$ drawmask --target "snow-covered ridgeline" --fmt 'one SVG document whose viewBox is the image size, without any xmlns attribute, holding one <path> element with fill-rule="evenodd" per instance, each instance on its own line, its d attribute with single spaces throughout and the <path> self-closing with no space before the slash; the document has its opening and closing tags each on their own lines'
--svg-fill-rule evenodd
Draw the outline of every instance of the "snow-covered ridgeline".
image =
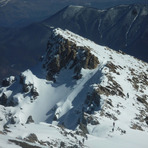
<svg viewBox="0 0 148 148">
<path fill-rule="evenodd" d="M 36 133 L 39 140 L 45 140 L 52 142 L 52 139 L 64 139 L 65 143 L 69 141 L 65 136 L 65 140 L 57 131 L 62 131 L 55 125 L 59 125 L 73 130 L 74 138 L 77 137 L 83 144 L 83 137 L 86 141 L 83 146 L 95 147 L 101 146 L 107 142 L 106 147 L 107 148 L 112 144 L 119 140 L 121 143 L 116 143 L 115 148 L 122 147 L 126 143 L 126 147 L 137 146 L 142 145 L 146 148 L 146 138 L 144 142 L 138 141 L 136 145 L 130 142 L 129 137 L 136 137 L 140 133 L 141 138 L 146 137 L 148 129 L 147 128 L 147 120 L 148 74 L 148 64 L 132 57 L 121 52 L 117 52 L 104 46 L 100 46 L 89 40 L 81 37 L 67 30 L 62 30 L 59 28 L 53 31 L 52 38 L 49 39 L 49 48 L 43 61 L 45 69 L 43 71 L 40 66 L 39 66 L 37 71 L 26 70 L 17 78 L 6 79 L 4 84 L 9 84 L 0 88 L 0 98 L 6 107 L 0 105 L 0 113 L 2 114 L 0 124 L 2 125 L 0 130 L 3 130 L 3 125 L 7 125 L 12 132 L 8 135 L 14 138 L 16 135 L 22 139 L 28 136 L 31 132 Z M 49 81 L 45 79 L 46 70 L 50 70 L 51 65 L 47 66 L 52 58 L 58 59 L 57 64 L 60 65 L 59 61 L 65 60 L 59 58 L 67 58 L 68 55 L 68 62 L 64 65 L 54 74 L 55 81 Z M 90 64 L 94 58 L 94 55 L 99 61 L 95 68 L 84 68 L 83 65 L 78 73 L 82 76 L 75 80 L 75 66 L 82 63 L 77 63 L 73 66 L 71 66 L 74 60 L 81 61 L 89 59 Z M 43 131 L 54 130 L 48 135 L 43 133 L 39 134 L 39 126 Z M 82 144 L 78 141 L 71 138 L 68 138 L 79 145 Z M 71 56 L 67 52 L 75 53 L 75 59 Z M 52 124 L 53 127 L 49 129 L 45 123 Z M 63 48 L 68 48 L 63 51 L 59 49 L 61 43 Z M 19 131 L 23 130 L 25 135 L 21 135 Z M 3 101 L 8 98 L 8 103 Z M 85 137 L 88 132 L 88 139 Z M 92 59 L 88 57 L 88 55 L 93 57 Z M 6 83 L 11 79 L 11 83 Z M 41 126 L 40 122 L 45 122 Z M 65 53 L 65 56 L 59 55 Z M 68 39 L 69 43 L 65 43 Z M 33 123 L 29 125 L 25 123 Z M 54 137 L 50 136 L 54 133 Z M 57 143 L 57 147 L 61 144 Z M 88 51 L 92 52 L 90 55 Z M 41 138 L 43 134 L 44 139 Z M 131 138 L 132 142 L 135 140 Z"/>
</svg>

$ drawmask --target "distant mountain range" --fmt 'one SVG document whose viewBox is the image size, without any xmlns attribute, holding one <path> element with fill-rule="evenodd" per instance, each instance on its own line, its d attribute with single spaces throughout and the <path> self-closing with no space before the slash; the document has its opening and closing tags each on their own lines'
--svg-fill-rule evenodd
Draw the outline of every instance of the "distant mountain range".
<svg viewBox="0 0 148 148">
<path fill-rule="evenodd" d="M 99 44 L 107 46 L 116 50 L 120 50 L 148 62 L 147 54 L 148 56 L 148 49 L 147 51 L 148 43 L 148 5 L 123 5 L 110 8 L 104 10 L 100 10 L 88 7 L 80 6 L 72 6 L 70 5 L 59 11 L 59 12 L 45 20 L 37 23 L 34 23 L 28 26 L 21 28 L 12 28 L 0 27 L 0 53 L 1 51 L 0 60 L 1 78 L 20 71 L 24 70 L 24 69 L 34 65 L 38 60 L 41 54 L 43 54 L 46 47 L 47 41 L 49 36 L 51 32 L 51 27 L 59 27 L 64 29 L 68 29 Z"/>
<path fill-rule="evenodd" d="M 112 7 L 116 5 L 124 4 L 128 4 L 139 3 L 139 0 L 43 0 L 35 0 L 37 1 L 31 0 L 0 0 L 0 26 L 7 27 L 21 27 L 26 26 L 34 22 L 37 22 L 45 19 L 50 16 L 54 14 L 61 9 L 67 6 L 68 5 L 79 5 L 93 7 L 100 9 L 104 9 L 110 7 Z M 140 3 L 145 3 L 145 0 L 140 0 Z"/>
<path fill-rule="evenodd" d="M 122 50 L 122 51 L 132 55 L 145 61 L 148 61 L 148 56 L 147 58 L 148 50 L 147 48 L 148 46 L 148 5 L 134 5 L 126 6 L 128 5 L 123 5 L 121 6 L 114 7 L 106 10 L 99 10 L 91 8 L 71 6 L 67 7 L 45 21 L 43 22 L 46 24 L 57 27 L 60 27 L 64 29 L 68 29 L 74 32 L 92 40 L 99 44 L 108 46 L 116 50 Z"/>
</svg>

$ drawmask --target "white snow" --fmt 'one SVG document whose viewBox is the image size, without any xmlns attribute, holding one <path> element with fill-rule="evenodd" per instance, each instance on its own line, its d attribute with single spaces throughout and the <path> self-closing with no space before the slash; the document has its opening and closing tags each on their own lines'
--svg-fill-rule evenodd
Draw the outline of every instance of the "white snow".
<svg viewBox="0 0 148 148">
<path fill-rule="evenodd" d="M 139 147 L 146 148 L 147 146 L 147 140 L 146 138 L 148 135 L 147 133 L 142 134 L 144 133 L 137 131 L 129 131 L 131 132 L 125 135 L 115 135 L 115 137 L 112 133 L 111 136 L 112 137 L 106 138 L 97 137 L 93 136 L 89 136 L 89 137 L 85 144 L 89 147 L 92 148 L 96 148 L 100 147 L 107 148 L 133 148 L 131 147 L 137 148 L 141 148 Z"/>
</svg>

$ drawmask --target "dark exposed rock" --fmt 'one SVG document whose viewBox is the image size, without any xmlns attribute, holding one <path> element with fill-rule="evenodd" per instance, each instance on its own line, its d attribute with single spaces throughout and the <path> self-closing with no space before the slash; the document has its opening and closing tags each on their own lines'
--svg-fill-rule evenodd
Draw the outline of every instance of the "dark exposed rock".
<svg viewBox="0 0 148 148">
<path fill-rule="evenodd" d="M 70 148 L 79 148 L 79 146 L 78 145 L 74 145 L 71 147 L 67 147 Z"/>
<path fill-rule="evenodd" d="M 55 115 L 54 114 L 53 121 L 57 121 L 57 116 Z"/>
<path fill-rule="evenodd" d="M 95 90 L 90 94 L 88 94 L 86 99 L 85 102 L 86 106 L 87 104 L 87 109 L 85 111 L 90 114 L 100 107 L 100 98 L 101 100 L 99 93 Z"/>
<path fill-rule="evenodd" d="M 24 84 L 23 87 L 23 92 L 25 92 L 25 93 L 29 91 L 29 86 L 26 84 Z"/>
<path fill-rule="evenodd" d="M 4 132 L 0 131 L 0 134 L 3 135 L 4 135 Z"/>
<path fill-rule="evenodd" d="M 123 54 L 124 56 L 126 53 L 120 50 L 119 49 L 119 53 Z"/>
<path fill-rule="evenodd" d="M 116 121 L 117 120 L 118 120 L 116 116 L 115 118 L 115 115 L 108 113 L 106 113 L 105 116 L 112 119 Z"/>
<path fill-rule="evenodd" d="M 110 99 L 105 102 L 110 105 L 112 107 L 113 107 L 112 102 Z"/>
<path fill-rule="evenodd" d="M 10 82 L 6 79 L 5 78 L 2 82 L 2 86 L 5 87 L 9 86 L 10 84 Z"/>
<path fill-rule="evenodd" d="M 26 136 L 25 140 L 32 143 L 38 142 L 38 140 L 37 136 L 33 133 L 31 133 L 27 138 Z"/>
<path fill-rule="evenodd" d="M 26 83 L 25 81 L 26 77 L 22 72 L 20 75 L 20 83 L 22 84 L 22 88 L 24 93 L 31 92 L 31 94 L 35 99 L 38 95 L 39 97 L 39 93 L 38 93 L 36 88 L 35 88 L 33 84 L 29 83 Z"/>
<path fill-rule="evenodd" d="M 108 96 L 112 93 L 111 92 L 107 87 L 104 87 L 100 85 L 99 86 L 97 90 L 98 93 L 101 94 L 106 94 L 104 95 Z"/>
<path fill-rule="evenodd" d="M 0 98 L 0 104 L 6 106 L 7 104 L 8 98 L 6 94 L 4 92 Z"/>
<path fill-rule="evenodd" d="M 139 96 L 137 96 L 137 101 L 139 101 L 139 102 L 144 104 L 147 105 L 148 105 L 148 104 L 145 98 L 143 98 Z"/>
<path fill-rule="evenodd" d="M 97 104 L 95 105 L 99 107 L 100 105 L 100 98 L 101 100 L 99 93 L 98 92 L 94 90 L 92 93 L 93 94 L 88 94 L 87 97 L 86 101 L 84 102 L 89 105 L 93 103 Z"/>
<path fill-rule="evenodd" d="M 15 140 L 9 139 L 9 141 L 16 144 L 17 145 L 22 147 L 23 148 L 40 148 L 42 147 L 32 145 L 23 141 Z"/>
<path fill-rule="evenodd" d="M 132 79 L 128 79 L 132 84 L 135 89 L 140 91 L 143 92 L 143 88 L 144 90 L 146 86 L 147 88 L 148 83 L 148 79 L 147 75 L 144 71 L 139 73 L 136 72 L 133 68 L 129 68 L 130 71 L 132 76 Z"/>
<path fill-rule="evenodd" d="M 148 120 L 145 121 L 148 126 Z"/>
<path fill-rule="evenodd" d="M 98 58 L 91 54 L 89 49 L 86 49 L 84 57 L 85 57 L 85 61 L 84 59 L 82 67 L 86 69 L 88 68 L 89 69 L 95 69 L 99 63 Z"/>
<path fill-rule="evenodd" d="M 106 91 L 104 93 L 105 94 L 108 96 L 109 95 L 117 95 L 123 97 L 126 95 L 123 93 L 123 90 L 119 84 L 109 75 L 107 76 L 108 78 L 108 82 L 109 80 L 112 84 L 109 85 L 111 86 L 106 86 L 105 88 L 103 87 Z M 103 89 L 102 88 L 99 84 L 99 88 L 97 89 L 100 89 L 100 87 L 103 93 Z"/>
<path fill-rule="evenodd" d="M 14 117 L 11 117 L 10 122 L 10 124 L 15 124 L 16 123 Z"/>
<path fill-rule="evenodd" d="M 123 94 L 123 91 L 120 85 L 115 81 L 111 78 L 110 80 L 111 80 L 113 84 L 110 86 L 106 86 L 106 87 L 99 85 L 98 86 L 97 90 L 96 90 L 99 94 L 103 94 L 107 96 L 112 95 L 117 95 L 122 97 L 126 95 Z"/>
<path fill-rule="evenodd" d="M 23 139 L 17 138 L 17 140 L 10 140 L 8 141 L 13 142 L 17 145 L 21 146 L 23 148 L 38 148 L 47 147 L 54 148 L 52 147 L 57 147 L 58 143 L 56 139 L 55 142 L 53 139 L 52 142 L 46 141 L 41 141 L 43 140 L 39 141 L 37 137 L 34 133 L 31 133 L 29 136 Z M 36 146 L 37 144 L 41 146 Z M 34 144 L 35 142 L 35 146 Z"/>
<path fill-rule="evenodd" d="M 87 125 L 88 124 L 95 125 L 99 124 L 99 122 L 95 116 L 87 114 L 88 113 L 83 113 L 82 118 L 82 124 Z"/>
<path fill-rule="evenodd" d="M 73 78 L 77 80 L 78 80 L 82 78 L 82 74 L 77 73 Z"/>
<path fill-rule="evenodd" d="M 108 67 L 110 72 L 112 72 L 116 73 L 117 66 L 115 66 L 112 62 L 108 62 L 106 65 L 106 67 Z"/>
<path fill-rule="evenodd" d="M 144 120 L 148 120 L 148 116 L 146 117 L 145 118 Z"/>
<path fill-rule="evenodd" d="M 2 80 L 2 86 L 5 87 L 9 86 L 15 81 L 15 77 L 11 76 L 12 77 L 9 77 L 5 79 Z"/>
<path fill-rule="evenodd" d="M 40 93 L 38 93 L 36 88 L 34 86 L 31 90 L 31 93 L 34 98 L 35 98 L 40 95 L 38 94 Z"/>
<path fill-rule="evenodd" d="M 54 73 L 53 73 L 50 71 L 48 71 L 46 77 L 46 79 L 50 81 L 54 81 L 55 82 L 56 81 L 54 77 Z"/>
<path fill-rule="evenodd" d="M 132 78 L 133 86 L 137 91 L 139 87 L 137 84 L 139 83 L 139 82 L 138 78 L 133 76 Z"/>
<path fill-rule="evenodd" d="M 54 60 L 53 58 L 52 61 L 50 63 L 50 69 L 52 70 L 49 70 L 53 73 L 55 73 L 59 72 L 60 68 L 60 56 L 58 54 L 55 58 L 54 56 Z"/>
<path fill-rule="evenodd" d="M 81 123 L 80 122 L 80 126 L 79 127 L 82 131 L 84 135 L 88 134 L 88 131 L 87 126 Z"/>
<path fill-rule="evenodd" d="M 137 15 L 138 12 L 137 11 L 135 7 L 132 11 L 132 15 Z"/>
<path fill-rule="evenodd" d="M 142 127 L 137 124 L 134 124 L 130 127 L 133 129 L 143 131 Z"/>
<path fill-rule="evenodd" d="M 71 66 L 77 65 L 74 67 L 74 73 L 79 74 L 81 70 L 81 65 L 79 64 L 76 65 L 76 62 L 74 65 Z"/>
<path fill-rule="evenodd" d="M 62 140 L 60 143 L 60 148 L 64 148 L 65 146 L 65 144 Z"/>
<path fill-rule="evenodd" d="M 20 83 L 23 84 L 24 84 L 25 77 L 21 72 L 20 77 Z"/>
<path fill-rule="evenodd" d="M 76 46 L 76 44 L 69 40 L 65 39 L 59 35 L 55 37 L 50 41 L 48 43 L 48 47 L 47 54 L 45 58 L 45 63 L 43 64 L 47 71 L 47 80 L 51 80 L 55 81 L 54 76 L 56 74 L 63 68 L 65 68 L 69 67 L 70 69 L 74 68 L 74 72 L 77 74 L 72 78 L 76 79 L 80 79 L 81 77 L 81 76 L 80 72 L 82 68 L 92 69 L 96 68 L 99 63 L 98 58 L 91 54 L 90 49 L 89 49 L 85 47 L 80 47 Z"/>
<path fill-rule="evenodd" d="M 26 122 L 26 124 L 33 123 L 34 123 L 34 121 L 32 117 L 33 116 L 29 116 Z"/>
</svg>

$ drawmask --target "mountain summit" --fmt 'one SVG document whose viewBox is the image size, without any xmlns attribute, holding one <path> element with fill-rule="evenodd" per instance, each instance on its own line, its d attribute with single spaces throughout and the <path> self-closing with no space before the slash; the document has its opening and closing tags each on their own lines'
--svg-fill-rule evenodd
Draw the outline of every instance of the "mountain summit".
<svg viewBox="0 0 148 148">
<path fill-rule="evenodd" d="M 51 17 L 45 20 L 44 23 L 52 26 L 70 30 L 71 31 L 89 39 L 101 45 L 104 45 L 109 47 L 115 50 L 121 50 L 127 53 L 143 60 L 147 61 L 147 56 L 146 56 L 148 53 L 147 49 L 148 45 L 147 43 L 148 37 L 147 38 L 148 30 L 148 5 L 142 5 L 138 4 L 136 5 L 123 5 L 117 6 L 103 10 L 99 10 L 94 8 L 83 7 L 77 6 L 70 6 L 65 8 L 57 13 Z"/>
<path fill-rule="evenodd" d="M 55 27 L 59 27 L 63 29 L 67 29 L 73 32 L 89 39 L 97 43 L 97 44 L 107 46 L 117 51 L 121 50 L 126 53 L 148 62 L 148 57 L 147 59 L 148 51 L 147 49 L 148 45 L 148 28 L 148 17 L 148 9 L 147 5 L 124 5 L 118 6 L 103 10 L 99 10 L 97 9 L 84 6 L 73 6 L 71 5 L 66 7 L 54 15 L 43 21 L 29 25 L 20 29 L 0 27 L 0 52 L 2 53 L 0 56 L 0 79 L 6 76 L 15 75 L 20 72 L 30 67 L 36 63 L 40 55 L 43 54 L 50 32 L 50 26 Z M 32 13 L 32 9 L 28 12 L 32 15 L 37 15 L 38 19 L 39 17 L 38 13 Z M 3 17 L 3 13 L 0 13 L 2 20 L 6 20 Z M 34 4 L 40 5 L 39 0 Z M 38 7 L 34 6 L 35 9 L 39 10 Z M 26 13 L 27 8 L 23 7 Z M 16 16 L 20 16 L 22 13 L 16 12 L 20 14 Z M 50 12 L 48 5 L 46 5 L 47 8 Z M 33 6 L 28 4 L 27 4 L 27 6 Z M 26 1 L 28 2 L 34 2 L 33 1 Z M 13 17 L 10 18 L 14 21 Z M 23 2 L 17 0 L 21 3 Z M 32 21 L 34 19 L 29 19 Z M 49 2 L 48 0 L 45 2 Z M 45 9 L 45 7 L 42 8 Z M 21 21 L 20 22 L 25 23 Z"/>
<path fill-rule="evenodd" d="M 107 47 L 98 45 L 91 41 L 67 30 L 63 30 L 59 28 L 53 30 L 52 34 L 48 41 L 46 53 L 41 59 L 42 62 L 32 70 L 27 70 L 23 72 L 17 77 L 12 76 L 3 80 L 0 90 L 0 126 L 0 143 L 2 143 L 2 147 L 9 147 L 11 143 L 15 143 L 14 147 L 24 146 L 49 147 L 88 147 L 93 148 L 102 147 L 109 148 L 111 144 L 116 148 L 129 148 L 133 147 L 137 148 L 141 147 L 146 148 L 147 144 L 148 106 L 148 64 L 124 53 L 115 51 Z"/>
</svg>

